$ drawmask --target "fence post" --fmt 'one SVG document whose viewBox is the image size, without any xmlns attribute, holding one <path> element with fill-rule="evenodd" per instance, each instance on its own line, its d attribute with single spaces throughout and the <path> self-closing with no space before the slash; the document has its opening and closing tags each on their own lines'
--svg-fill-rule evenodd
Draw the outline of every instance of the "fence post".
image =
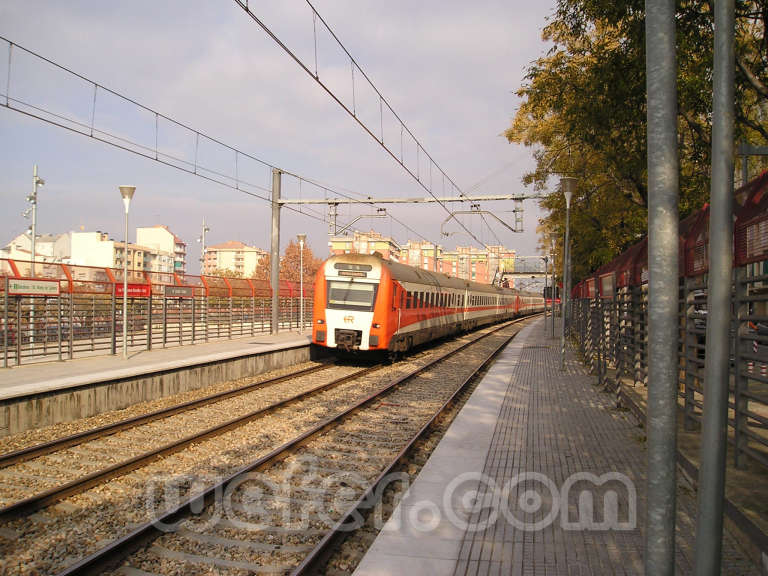
<svg viewBox="0 0 768 576">
<path fill-rule="evenodd" d="M 3 329 L 4 327 L 3 336 L 3 367 L 8 368 L 8 335 L 9 329 L 8 306 L 8 293 L 9 283 L 7 275 L 4 279 L 4 308 Z"/>
<path fill-rule="evenodd" d="M 162 338 L 162 343 L 164 348 L 166 347 L 167 339 L 167 298 L 164 294 L 162 305 L 162 319 L 163 323 Z"/>
<path fill-rule="evenodd" d="M 147 301 L 147 338 L 146 349 L 149 351 L 152 347 L 152 327 L 153 319 L 152 315 L 153 301 L 151 287 Z"/>
<path fill-rule="evenodd" d="M 195 342 L 196 336 L 196 299 L 193 291 L 193 296 L 191 300 L 192 320 L 192 344 L 196 343 Z"/>
<path fill-rule="evenodd" d="M 233 296 L 230 288 L 230 293 L 228 297 L 229 308 L 228 331 L 228 339 L 232 339 L 233 312 Z"/>
<path fill-rule="evenodd" d="M 61 328 L 62 316 L 62 309 L 61 300 L 62 296 L 60 293 L 57 298 L 57 306 L 58 310 L 57 317 L 57 324 L 58 356 L 58 360 L 62 362 L 62 332 Z"/>
<path fill-rule="evenodd" d="M 17 307 L 16 314 L 17 318 L 16 325 L 17 325 L 16 350 L 16 366 L 21 365 L 21 355 L 22 327 L 22 299 L 21 295 L 16 297 Z"/>
<path fill-rule="evenodd" d="M 95 341 L 96 337 L 95 330 L 96 306 L 95 302 L 96 300 L 95 295 L 92 295 L 91 300 L 91 331 L 90 329 L 91 337 L 91 351 L 95 351 Z"/>
<path fill-rule="evenodd" d="M 205 322 L 204 326 L 205 330 L 205 342 L 209 342 L 209 299 L 207 293 L 204 297 L 205 311 Z"/>
<path fill-rule="evenodd" d="M 112 285 L 111 312 L 112 319 L 111 350 L 111 354 L 114 355 L 116 354 L 116 331 L 117 327 L 116 318 L 116 293 L 115 282 Z M 73 328 L 72 329 L 73 319 L 70 314 L 70 334 Z"/>
<path fill-rule="evenodd" d="M 683 319 L 685 332 L 684 349 L 684 429 L 689 430 L 695 429 L 695 421 L 693 417 L 695 386 L 695 380 L 697 373 L 696 363 L 698 359 L 697 338 L 695 322 L 692 316 L 695 312 L 695 303 L 690 288 L 692 280 L 685 276 L 683 293 L 684 305 Z"/>
<path fill-rule="evenodd" d="M 742 324 L 741 318 L 749 315 L 749 303 L 746 299 L 747 293 L 746 267 L 742 266 L 735 269 L 734 334 L 735 341 L 734 352 L 734 465 L 741 468 L 744 464 L 744 450 L 748 441 L 748 437 L 744 432 L 747 428 L 747 420 L 748 400 L 743 392 L 747 392 L 748 381 L 744 374 L 744 363 L 743 359 L 744 345 L 743 332 L 747 330 L 747 326 Z"/>
</svg>

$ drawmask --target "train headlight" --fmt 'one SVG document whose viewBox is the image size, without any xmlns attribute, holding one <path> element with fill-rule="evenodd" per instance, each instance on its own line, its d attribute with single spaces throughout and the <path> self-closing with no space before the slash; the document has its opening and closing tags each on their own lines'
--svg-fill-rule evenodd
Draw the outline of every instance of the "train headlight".
<svg viewBox="0 0 768 576">
<path fill-rule="evenodd" d="M 317 322 L 318 326 L 319 325 L 325 324 L 325 321 L 322 319 L 318 319 Z"/>
<path fill-rule="evenodd" d="M 379 323 L 373 323 L 372 326 L 373 328 L 377 329 L 381 327 Z"/>
</svg>

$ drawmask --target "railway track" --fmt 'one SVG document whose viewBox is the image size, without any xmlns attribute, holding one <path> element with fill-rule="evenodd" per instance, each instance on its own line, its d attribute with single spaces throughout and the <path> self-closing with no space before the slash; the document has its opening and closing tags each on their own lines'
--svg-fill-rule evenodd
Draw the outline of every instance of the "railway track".
<svg viewBox="0 0 768 576">
<path fill-rule="evenodd" d="M 25 512 L 45 507 L 42 512 L 23 518 L 19 508 L 9 511 L 0 528 L 1 572 L 10 573 L 31 559 L 45 573 L 63 569 L 63 574 L 99 571 L 147 540 L 157 541 L 131 559 L 140 566 L 122 568 L 122 573 L 173 573 L 172 566 L 185 565 L 184 573 L 202 573 L 214 566 L 219 570 L 247 571 L 263 564 L 268 571 L 285 571 L 299 564 L 306 556 L 319 558 L 326 553 L 313 551 L 314 546 L 325 541 L 330 526 L 320 525 L 296 528 L 267 516 L 260 521 L 264 538 L 237 540 L 235 527 L 223 523 L 211 534 L 199 529 L 207 514 L 189 516 L 172 536 L 158 531 L 158 522 L 179 519 L 202 503 L 205 494 L 214 493 L 255 471 L 261 471 L 273 486 L 285 481 L 286 469 L 306 478 L 310 447 L 315 463 L 336 462 L 338 466 L 316 466 L 313 472 L 320 483 L 338 481 L 328 493 L 336 498 L 348 493 L 351 499 L 341 499 L 325 512 L 329 520 L 340 516 L 365 487 L 332 476 L 356 473 L 369 484 L 391 457 L 413 443 L 410 420 L 428 421 L 450 397 L 434 393 L 436 365 L 442 365 L 453 377 L 463 370 L 471 378 L 466 355 L 475 341 L 503 338 L 496 328 L 471 341 L 443 344 L 438 358 L 426 360 L 427 352 L 383 371 L 378 367 L 354 370 L 328 383 L 314 384 L 274 409 L 255 410 L 240 424 L 194 440 L 189 435 L 175 440 L 185 444 L 165 454 L 150 457 L 119 473 L 125 475 L 102 486 L 81 488 L 77 497 L 63 493 L 50 500 L 40 500 Z M 158 515 L 160 500 L 151 511 L 140 505 L 146 498 L 148 485 L 158 485 L 158 477 L 169 476 L 167 466 L 172 468 L 171 479 L 188 481 L 177 495 L 185 505 L 173 507 Z M 270 502 L 273 511 L 310 513 L 316 506 L 325 507 L 328 501 L 277 495 Z M 190 541 L 207 553 L 218 547 L 231 551 L 220 556 L 190 553 L 181 542 Z M 247 491 L 235 491 L 231 502 L 235 510 L 248 512 Z M 410 382 L 407 390 L 420 390 L 415 397 L 398 397 L 405 382 Z M 284 563 L 262 559 L 275 556 L 287 556 Z M 54 550 L 43 541 L 66 543 Z M 382 441 L 378 429 L 389 430 L 390 436 Z M 302 493 L 317 496 L 317 484 Z M 323 546 L 331 546 L 338 536 L 331 536 Z M 237 561 L 238 555 L 250 555 L 247 561 Z M 77 537 L 69 540 L 75 522 Z M 82 560 L 78 559 L 97 548 L 101 549 Z M 66 497 L 65 501 L 50 507 L 51 502 Z M 107 520 L 100 516 L 105 505 Z M 181 539 L 165 543 L 166 538 Z M 422 381 L 421 388 L 412 383 Z M 406 409 L 406 414 L 393 414 Z"/>
<path fill-rule="evenodd" d="M 329 380 L 321 377 L 332 365 L 318 365 L 264 381 L 250 384 L 159 410 L 0 456 L 0 468 L 6 468 L 5 477 L 20 481 L 12 486 L 0 484 L 0 520 L 29 514 L 69 496 L 81 493 L 95 486 L 179 451 L 193 444 L 221 434 L 277 410 L 326 391 L 360 376 L 379 370 L 381 366 L 358 369 L 346 367 L 337 370 L 342 375 Z M 194 431 L 179 438 L 179 430 Z M 55 478 L 43 476 L 56 470 Z M 202 410 L 215 404 L 215 410 Z M 160 425 L 148 426 L 159 421 Z M 49 487 L 39 490 L 40 485 Z"/>
</svg>

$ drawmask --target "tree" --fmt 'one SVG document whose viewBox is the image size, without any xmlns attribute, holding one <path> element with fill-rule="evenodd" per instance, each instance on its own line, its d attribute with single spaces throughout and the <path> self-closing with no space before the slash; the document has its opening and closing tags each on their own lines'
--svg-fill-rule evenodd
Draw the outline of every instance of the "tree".
<svg viewBox="0 0 768 576">
<path fill-rule="evenodd" d="M 223 269 L 217 268 L 210 273 L 209 276 L 229 278 L 242 278 L 244 277 L 242 272 L 236 271 L 229 269 Z"/>
<path fill-rule="evenodd" d="M 260 258 L 252 276 L 253 279 L 260 280 L 264 280 L 269 281 L 271 277 L 271 258 L 269 253 L 266 253 Z"/>
<path fill-rule="evenodd" d="M 286 248 L 280 264 L 280 273 L 281 279 L 294 282 L 300 282 L 300 263 L 301 257 L 299 244 L 292 239 Z M 314 281 L 315 276 L 322 262 L 321 260 L 316 258 L 309 247 L 305 242 L 303 258 L 303 273 L 304 280 L 307 285 L 311 285 Z"/>
<path fill-rule="evenodd" d="M 523 101 L 506 133 L 508 141 L 534 147 L 535 169 L 523 179 L 538 191 L 546 191 L 548 178 L 568 174 L 579 178 L 571 213 L 572 260 L 576 279 L 611 259 L 645 234 L 647 222 L 644 0 L 559 0 L 555 15 L 542 34 L 553 43 L 553 47 L 527 69 L 526 82 L 517 92 Z M 680 148 L 680 209 L 682 217 L 701 206 L 708 196 L 710 157 L 710 126 L 713 23 L 712 3 L 702 0 L 687 0 L 678 3 L 678 128 Z M 768 0 L 741 1 L 737 9 L 737 77 L 736 96 L 737 136 L 759 144 L 768 140 L 768 77 L 765 27 L 768 22 Z M 562 242 L 565 206 L 561 194 L 552 194 L 540 203 L 549 213 L 541 225 Z"/>
</svg>

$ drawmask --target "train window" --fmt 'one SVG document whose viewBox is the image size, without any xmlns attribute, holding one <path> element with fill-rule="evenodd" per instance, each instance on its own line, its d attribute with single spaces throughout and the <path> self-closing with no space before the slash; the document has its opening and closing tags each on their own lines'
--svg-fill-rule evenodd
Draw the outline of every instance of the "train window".
<svg viewBox="0 0 768 576">
<path fill-rule="evenodd" d="M 327 294 L 327 307 L 331 309 L 347 309 L 368 311 L 373 310 L 378 285 L 368 283 L 340 281 L 328 281 Z"/>
<path fill-rule="evenodd" d="M 401 299 L 400 300 L 400 307 L 401 309 L 406 307 L 406 292 L 402 290 L 400 292 Z"/>
</svg>

